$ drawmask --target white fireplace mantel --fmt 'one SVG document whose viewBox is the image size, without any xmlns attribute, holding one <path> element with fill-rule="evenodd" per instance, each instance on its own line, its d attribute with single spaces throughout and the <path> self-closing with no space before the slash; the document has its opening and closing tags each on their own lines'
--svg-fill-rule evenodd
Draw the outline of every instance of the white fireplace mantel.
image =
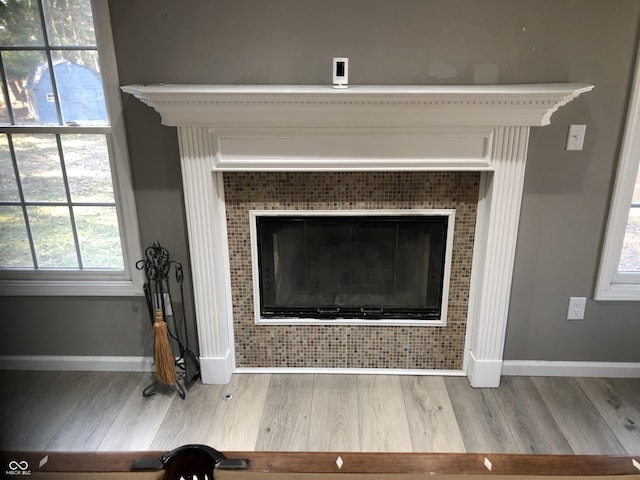
<svg viewBox="0 0 640 480">
<path fill-rule="evenodd" d="M 274 85 L 181 85 L 155 84 L 151 85 L 131 85 L 121 88 L 160 112 L 164 125 L 179 126 L 207 126 L 219 128 L 310 127 L 409 127 L 447 125 L 464 126 L 490 126 L 501 125 L 520 126 L 547 125 L 555 110 L 594 86 L 583 84 L 553 84 L 460 86 L 352 86 L 346 89 L 335 89 L 330 86 Z"/>
<path fill-rule="evenodd" d="M 121 88 L 160 112 L 163 124 L 178 127 L 200 349 L 202 376 L 204 383 L 227 383 L 235 368 L 231 292 L 222 171 L 306 171 L 482 170 L 479 196 L 463 371 L 475 387 L 499 386 L 529 132 L 530 127 L 547 125 L 554 111 L 594 87 L 588 84 L 555 84 L 467 86 L 355 86 L 336 90 L 328 86 L 129 85 Z"/>
</svg>

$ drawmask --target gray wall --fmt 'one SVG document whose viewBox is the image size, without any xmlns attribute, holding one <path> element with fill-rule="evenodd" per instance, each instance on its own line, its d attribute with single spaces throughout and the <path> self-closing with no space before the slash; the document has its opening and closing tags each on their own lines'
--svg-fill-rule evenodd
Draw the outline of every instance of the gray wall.
<svg viewBox="0 0 640 480">
<path fill-rule="evenodd" d="M 150 323 L 143 298 L 78 297 L 74 298 L 36 297 L 0 298 L 0 308 L 2 312 L 2 335 L 0 335 L 0 355 L 71 355 L 126 356 L 151 355 L 153 341 Z"/>
<path fill-rule="evenodd" d="M 567 82 L 591 82 L 596 88 L 554 114 L 551 126 L 532 129 L 505 353 L 506 359 L 640 361 L 640 350 L 633 343 L 640 335 L 640 303 L 588 302 L 585 321 L 566 321 L 568 296 L 592 297 L 610 195 L 632 77 L 640 14 L 638 0 L 295 0 L 109 0 L 121 83 L 146 83 L 325 84 L 331 81 L 331 57 L 349 56 L 351 84 L 439 84 Z M 185 265 L 188 260 L 176 134 L 175 129 L 160 126 L 158 114 L 131 97 L 123 96 L 143 245 L 158 239 Z M 2 341 L 2 349 L 38 351 L 28 339 L 42 334 L 37 318 L 52 318 L 62 327 L 87 322 L 79 341 L 70 341 L 66 335 L 53 336 L 34 342 L 44 350 L 70 354 L 89 354 L 105 344 L 101 336 L 104 323 L 110 319 L 121 329 L 125 325 L 141 325 L 140 315 L 131 299 L 100 300 L 96 299 L 5 299 L 1 305 L 11 307 L 16 323 L 26 327 L 10 327 L 10 341 Z M 587 138 L 583 152 L 563 151 L 569 123 L 587 123 Z M 140 331 L 132 330 L 126 348 L 111 335 L 104 351 L 130 355 L 147 350 L 139 346 Z M 115 306 L 122 318 L 114 321 L 108 308 Z M 87 319 L 81 310 L 101 312 Z"/>
</svg>

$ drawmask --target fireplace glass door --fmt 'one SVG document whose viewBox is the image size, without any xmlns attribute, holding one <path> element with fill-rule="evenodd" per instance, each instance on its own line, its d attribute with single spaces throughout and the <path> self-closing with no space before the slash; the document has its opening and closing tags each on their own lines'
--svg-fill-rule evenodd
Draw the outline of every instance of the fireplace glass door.
<svg viewBox="0 0 640 480">
<path fill-rule="evenodd" d="M 390 319 L 439 320 L 443 298 L 448 216 L 436 215 L 360 216 L 266 216 L 256 217 L 256 224 L 261 318 L 342 319 Z"/>
</svg>

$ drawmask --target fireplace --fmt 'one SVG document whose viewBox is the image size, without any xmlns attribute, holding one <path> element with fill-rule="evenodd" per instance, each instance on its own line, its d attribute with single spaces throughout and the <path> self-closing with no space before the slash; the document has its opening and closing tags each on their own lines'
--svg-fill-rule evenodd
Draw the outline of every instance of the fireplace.
<svg viewBox="0 0 640 480">
<path fill-rule="evenodd" d="M 226 233 L 229 247 L 230 283 L 236 371 L 260 371 L 265 368 L 304 371 L 349 371 L 374 369 L 378 371 L 431 371 L 460 372 L 463 366 L 475 225 L 480 174 L 476 172 L 224 172 L 222 177 L 225 200 Z M 368 214 L 379 217 L 383 212 L 399 216 L 416 216 L 438 212 L 453 220 L 447 224 L 453 230 L 449 236 L 451 261 L 448 286 L 441 318 L 436 320 L 351 318 L 321 319 L 314 318 L 280 319 L 256 317 L 260 310 L 255 284 L 255 265 L 251 239 L 252 216 L 270 214 L 300 216 L 302 211 L 307 216 L 351 216 Z"/>
<path fill-rule="evenodd" d="M 258 324 L 282 323 L 287 324 L 307 323 L 312 324 L 372 321 L 373 324 L 443 323 L 446 319 L 446 306 L 451 255 L 451 242 L 446 241 L 453 232 L 453 211 L 423 211 L 417 210 L 395 211 L 284 211 L 251 211 L 251 234 L 255 317 Z"/>
<path fill-rule="evenodd" d="M 360 348 L 352 342 L 355 327 L 359 338 L 379 343 L 378 353 L 418 340 L 415 346 L 421 357 L 438 343 L 447 354 L 461 352 L 451 368 L 443 357 L 424 367 L 417 361 L 400 368 L 351 363 L 344 372 L 439 374 L 467 375 L 473 387 L 495 387 L 500 381 L 506 326 L 529 130 L 533 126 L 547 125 L 554 111 L 594 86 L 581 84 L 541 84 L 535 85 L 443 86 L 355 86 L 338 91 L 326 86 L 283 86 L 131 85 L 123 88 L 160 112 L 164 124 L 178 127 L 203 381 L 207 383 L 227 383 L 234 371 L 246 371 L 244 352 L 271 351 L 285 360 L 314 348 L 342 361 Z M 449 290 L 447 325 L 427 327 L 354 326 L 349 325 L 277 326 L 255 325 L 253 313 L 248 210 L 372 210 L 387 209 L 455 208 L 456 214 L 451 279 L 458 279 L 456 268 L 470 268 L 467 293 Z M 471 241 L 457 233 L 462 217 L 456 203 L 471 191 L 473 198 Z M 437 190 L 441 176 L 458 185 L 470 180 L 475 187 L 455 190 L 449 198 L 423 196 L 425 190 Z M 452 304 L 463 305 L 462 322 L 453 320 Z M 458 330 L 457 342 L 449 344 L 450 337 L 437 337 L 448 329 Z M 256 371 L 279 371 L 274 363 L 255 366 Z M 336 371 L 332 366 L 316 368 L 305 366 L 297 371 Z M 413 201 L 405 202 L 405 181 L 413 185 L 406 188 Z M 315 342 L 319 335 L 329 342 L 319 348 Z M 328 199 L 325 193 L 337 190 L 341 194 Z M 429 341 L 416 333 L 429 331 Z M 459 258 L 456 247 L 465 253 Z"/>
</svg>

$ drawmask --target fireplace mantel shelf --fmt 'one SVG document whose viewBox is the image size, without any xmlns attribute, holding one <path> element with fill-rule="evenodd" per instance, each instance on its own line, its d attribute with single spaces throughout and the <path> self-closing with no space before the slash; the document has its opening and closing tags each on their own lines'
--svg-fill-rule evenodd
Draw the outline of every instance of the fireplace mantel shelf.
<svg viewBox="0 0 640 480">
<path fill-rule="evenodd" d="M 175 126 L 246 127 L 373 127 L 478 126 L 540 126 L 548 124 L 551 116 L 557 109 L 594 86 L 581 83 L 551 83 L 545 84 L 489 85 L 395 85 L 391 86 L 357 85 L 344 89 L 335 89 L 330 86 L 290 85 L 196 85 L 178 84 L 124 85 L 121 90 L 131 94 L 160 113 L 164 125 Z"/>
<path fill-rule="evenodd" d="M 330 86 L 236 85 L 129 85 L 121 88 L 160 113 L 163 125 L 177 126 L 181 160 L 202 373 L 204 383 L 227 383 L 235 370 L 234 329 L 223 175 L 228 171 L 353 171 L 432 170 L 481 171 L 471 274 L 463 364 L 460 373 L 466 374 L 474 387 L 496 387 L 500 380 L 530 127 L 548 125 L 554 111 L 594 87 L 583 83 L 559 84 L 444 86 L 352 86 L 347 89 L 334 89 Z"/>
</svg>

